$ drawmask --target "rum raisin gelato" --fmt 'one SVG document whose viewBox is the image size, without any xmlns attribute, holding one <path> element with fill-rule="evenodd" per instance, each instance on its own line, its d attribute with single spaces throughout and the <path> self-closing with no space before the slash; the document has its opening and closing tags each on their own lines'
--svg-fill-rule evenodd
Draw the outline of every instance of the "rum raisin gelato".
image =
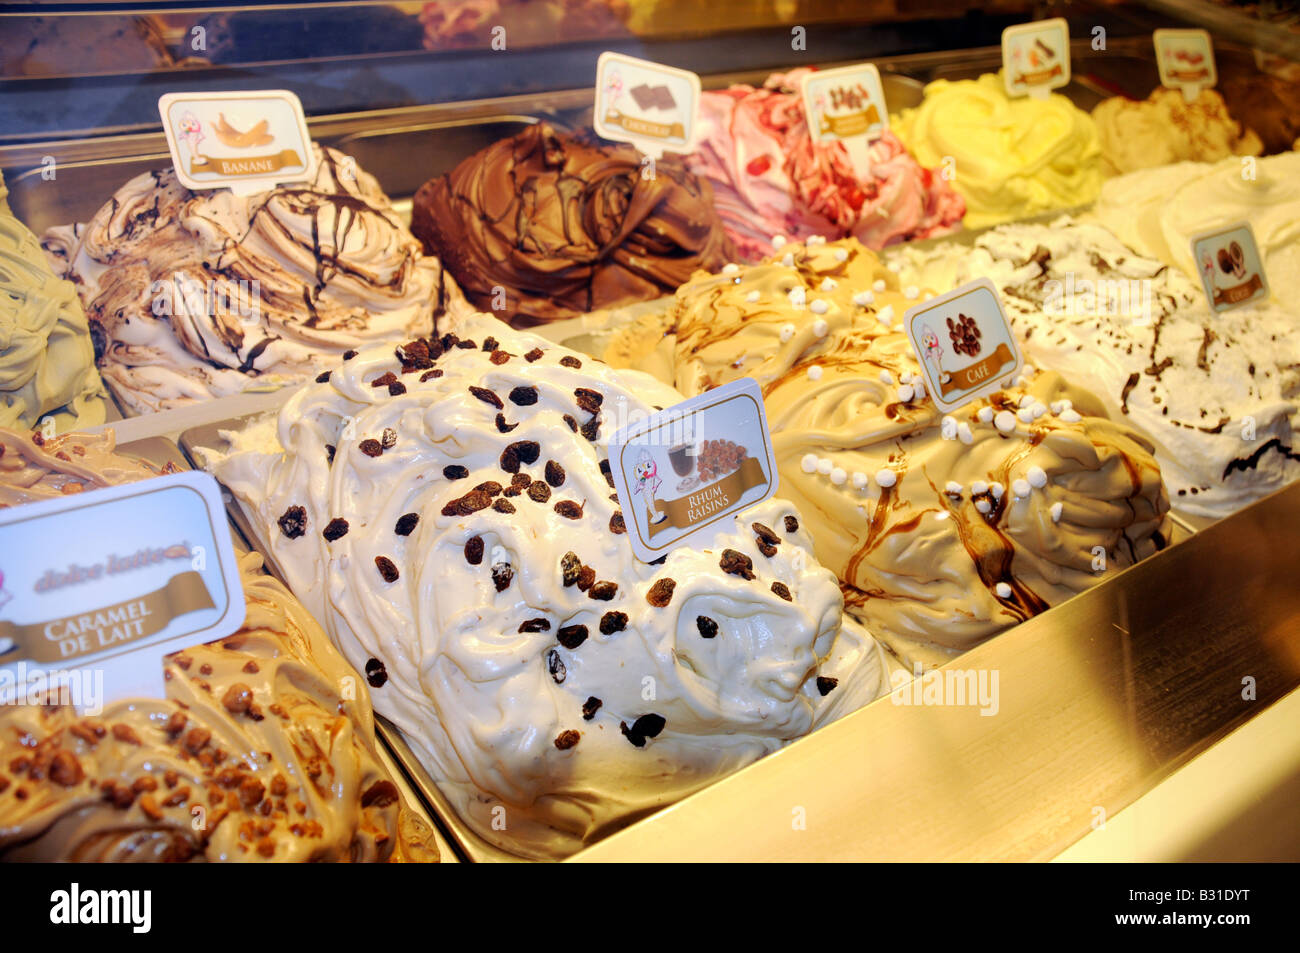
<svg viewBox="0 0 1300 953">
<path fill-rule="evenodd" d="M 522 327 L 567 318 L 595 309 L 658 297 L 671 292 L 698 269 L 716 270 L 731 258 L 731 248 L 713 206 L 713 193 L 708 182 L 686 171 L 678 159 L 664 158 L 649 167 L 630 146 L 590 144 L 540 123 L 463 161 L 450 173 L 424 183 L 414 199 L 412 230 L 430 254 L 439 256 L 474 305 Z"/>
<path fill-rule="evenodd" d="M 618 375 L 602 364 L 481 315 L 438 340 L 364 352 L 294 397 L 278 415 L 231 436 L 233 449 L 210 466 L 243 506 L 264 549 L 356 667 L 372 673 L 376 708 L 399 726 L 459 814 L 483 837 L 520 856 L 561 857 L 722 777 L 876 697 L 884 687 L 879 649 L 863 629 L 845 618 L 836 577 L 816 563 L 795 507 L 778 498 L 743 510 L 697 548 L 681 546 L 653 565 L 634 559 L 622 506 L 607 475 L 607 436 L 625 422 L 680 400 L 680 395 L 642 374 Z"/>
</svg>

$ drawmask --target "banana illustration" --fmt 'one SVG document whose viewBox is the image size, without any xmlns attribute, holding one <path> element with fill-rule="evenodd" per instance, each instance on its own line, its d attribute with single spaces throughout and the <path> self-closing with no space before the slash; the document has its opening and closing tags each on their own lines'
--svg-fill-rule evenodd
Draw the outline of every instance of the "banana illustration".
<svg viewBox="0 0 1300 953">
<path fill-rule="evenodd" d="M 219 114 L 219 122 L 214 126 L 214 130 L 219 140 L 226 146 L 239 149 L 265 145 L 273 141 L 274 137 L 267 133 L 268 125 L 267 119 L 262 119 L 247 131 L 242 132 L 229 125 L 223 114 Z"/>
</svg>

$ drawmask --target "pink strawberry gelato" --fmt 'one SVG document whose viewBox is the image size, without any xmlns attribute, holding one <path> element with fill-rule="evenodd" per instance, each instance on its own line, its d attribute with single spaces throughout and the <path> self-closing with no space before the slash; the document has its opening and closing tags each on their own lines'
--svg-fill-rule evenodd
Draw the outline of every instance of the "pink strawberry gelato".
<svg viewBox="0 0 1300 953">
<path fill-rule="evenodd" d="M 806 68 L 771 75 L 761 89 L 743 85 L 703 94 L 700 109 L 700 145 L 687 160 L 692 170 L 712 181 L 716 208 L 741 257 L 753 262 L 773 253 L 775 234 L 799 241 L 818 234 L 832 240 L 851 236 L 875 250 L 902 241 L 947 234 L 958 228 L 965 212 L 965 201 L 937 172 L 922 167 L 890 130 L 868 147 L 870 169 L 857 170 L 843 144 L 814 142 L 807 125 L 800 89 Z"/>
</svg>

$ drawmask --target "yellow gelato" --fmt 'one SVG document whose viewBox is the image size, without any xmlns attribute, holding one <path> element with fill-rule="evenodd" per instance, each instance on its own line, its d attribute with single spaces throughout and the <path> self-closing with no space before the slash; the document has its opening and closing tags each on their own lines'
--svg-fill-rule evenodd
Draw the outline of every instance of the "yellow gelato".
<svg viewBox="0 0 1300 953">
<path fill-rule="evenodd" d="M 1264 145 L 1256 134 L 1233 119 L 1222 97 L 1212 89 L 1203 89 L 1195 100 L 1188 102 L 1181 91 L 1160 86 L 1143 102 L 1115 96 L 1100 103 L 1092 113 L 1101 143 L 1103 172 L 1108 176 L 1184 161 L 1216 161 L 1234 155 L 1260 155 Z"/>
<path fill-rule="evenodd" d="M 924 167 L 952 168 L 952 184 L 966 201 L 965 227 L 978 228 L 1054 209 L 1086 204 L 1096 198 L 1102 182 L 1098 133 L 1092 118 L 1061 94 L 1052 94 L 1044 101 L 1030 97 L 1008 98 L 1000 74 L 986 74 L 975 80 L 937 80 L 926 86 L 924 102 L 891 118 L 891 128 Z"/>
</svg>

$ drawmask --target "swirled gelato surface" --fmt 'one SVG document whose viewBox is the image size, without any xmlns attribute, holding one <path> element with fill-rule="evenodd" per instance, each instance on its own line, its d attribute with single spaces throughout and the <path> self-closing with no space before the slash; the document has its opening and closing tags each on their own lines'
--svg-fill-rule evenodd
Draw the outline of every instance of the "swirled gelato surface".
<svg viewBox="0 0 1300 953">
<path fill-rule="evenodd" d="M 594 309 L 658 297 L 672 291 L 698 269 L 717 270 L 733 255 L 716 211 L 710 186 L 672 158 L 660 159 L 651 169 L 631 147 L 590 144 L 540 123 L 461 162 L 451 173 L 426 182 L 415 196 L 412 229 L 430 253 L 439 255 L 468 297 L 479 308 L 522 326 L 577 316 Z"/>
<path fill-rule="evenodd" d="M 974 80 L 937 80 L 927 85 L 922 105 L 903 111 L 891 120 L 891 128 L 924 168 L 948 165 L 953 169 L 952 185 L 966 201 L 965 227 L 978 228 L 1055 209 L 1093 202 L 1102 183 L 1101 150 L 1096 125 L 1090 116 L 1057 92 L 1042 101 L 1031 97 L 1008 98 L 1000 74 L 985 74 Z"/>
<path fill-rule="evenodd" d="M 0 705 L 0 861 L 432 861 L 439 855 L 431 830 L 403 806 L 400 793 L 379 761 L 367 688 L 303 608 L 279 583 L 260 572 L 261 557 L 247 554 L 240 562 L 247 617 L 240 632 L 166 657 L 167 698 L 112 701 L 99 713 L 80 715 L 70 706 Z M 156 476 L 151 466 L 113 452 L 111 438 L 72 434 L 39 444 L 30 436 L 0 429 L 0 507 L 56 495 Z"/>
<path fill-rule="evenodd" d="M 966 202 L 938 172 L 917 162 L 893 132 L 887 131 L 867 148 L 868 168 L 858 168 L 843 144 L 816 142 L 809 133 L 800 88 L 808 69 L 798 69 L 772 75 L 759 89 L 744 84 L 702 94 L 700 110 L 700 141 L 696 151 L 687 157 L 688 166 L 713 184 L 715 205 L 741 258 L 754 261 L 774 252 L 773 235 L 802 240 L 817 234 L 837 238 L 852 235 L 871 248 L 945 234 L 960 226 Z"/>
<path fill-rule="evenodd" d="M 1260 155 L 1264 147 L 1260 137 L 1233 118 L 1221 96 L 1213 89 L 1202 89 L 1195 100 L 1188 102 L 1181 90 L 1159 86 L 1143 101 L 1114 97 L 1099 103 L 1092 113 L 1101 144 L 1103 172 L 1110 176 L 1182 161 L 1217 161 L 1230 156 Z"/>
<path fill-rule="evenodd" d="M 233 436 L 235 450 L 210 466 L 248 511 L 257 534 L 293 587 L 355 665 L 371 675 L 377 710 L 400 727 L 461 816 L 487 840 L 525 857 L 560 857 L 729 773 L 875 697 L 884 688 L 879 647 L 844 614 L 836 578 L 812 559 L 810 540 L 793 506 L 776 498 L 737 514 L 705 548 L 678 547 L 657 564 L 637 562 L 625 537 L 622 511 L 604 472 L 607 434 L 625 420 L 681 398 L 645 375 L 625 375 L 484 316 L 471 316 L 451 336 L 406 346 L 400 362 L 390 350 L 365 352 L 293 398 L 276 418 Z"/>
<path fill-rule="evenodd" d="M 1141 170 L 1107 182 L 1096 205 L 1081 219 L 1100 222 L 1138 253 L 1176 267 L 1199 283 L 1199 267 L 1192 255 L 1192 236 L 1248 220 L 1263 258 L 1273 302 L 1293 315 L 1300 315 L 1300 153 L 1292 152 L 1253 160 L 1231 158 L 1215 163 L 1182 162 L 1156 169 Z"/>
<path fill-rule="evenodd" d="M 340 152 L 313 145 L 317 162 L 314 180 L 241 197 L 227 189 L 193 192 L 180 185 L 171 169 L 142 174 L 127 182 L 87 224 L 50 229 L 42 241 L 56 269 L 76 283 L 90 321 L 103 340 L 99 361 L 102 372 L 134 413 L 145 413 L 256 388 L 280 386 L 312 377 L 346 351 L 432 332 L 435 316 L 455 292 L 445 283 L 438 259 L 424 256 L 373 177 Z"/>
<path fill-rule="evenodd" d="M 104 423 L 107 397 L 95 363 L 95 356 L 86 317 L 73 285 L 54 276 L 35 236 L 14 215 L 7 202 L 8 191 L 0 175 L 0 427 L 28 428 L 37 426 L 43 418 L 52 417 L 57 432 Z"/>
<path fill-rule="evenodd" d="M 922 288 L 901 286 L 896 275 L 853 239 L 789 246 L 766 262 L 718 277 L 700 276 L 680 289 L 664 321 L 675 349 L 677 386 L 691 395 L 748 375 L 762 386 L 784 493 L 800 506 L 820 558 L 845 584 L 846 607 L 905 660 L 930 665 L 944 662 L 997 632 L 1064 600 L 1162 547 L 1169 537 L 1168 501 L 1150 443 L 1125 423 L 1108 420 L 1095 397 L 1047 371 L 1034 374 L 944 418 L 927 399 L 919 365 L 900 326 L 904 311 L 927 296 Z M 612 359 L 636 361 L 637 354 L 611 350 Z"/>
<path fill-rule="evenodd" d="M 972 248 L 942 245 L 926 250 L 911 248 L 891 253 L 905 282 L 926 284 L 944 291 L 984 276 L 1000 287 L 1007 313 L 1028 354 L 1040 365 L 1056 370 L 1099 396 L 1113 419 L 1129 421 L 1153 440 L 1163 476 L 1175 508 L 1206 519 L 1224 516 L 1300 477 L 1300 443 L 1295 432 L 1300 416 L 1300 322 L 1268 302 L 1215 315 L 1210 310 L 1199 282 L 1158 261 L 1135 253 L 1105 228 L 1064 218 L 1049 225 L 1002 225 L 980 236 Z"/>
</svg>

